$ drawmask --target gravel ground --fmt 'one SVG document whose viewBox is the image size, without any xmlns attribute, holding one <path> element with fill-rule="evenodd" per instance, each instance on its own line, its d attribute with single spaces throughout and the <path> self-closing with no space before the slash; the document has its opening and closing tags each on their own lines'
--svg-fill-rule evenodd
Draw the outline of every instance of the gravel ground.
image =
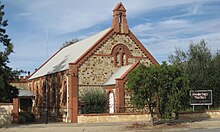
<svg viewBox="0 0 220 132">
<path fill-rule="evenodd" d="M 200 121 L 186 123 L 168 124 L 163 124 L 154 126 L 154 127 L 150 126 L 149 122 L 127 123 L 129 122 L 111 123 L 86 123 L 74 124 L 58 123 L 40 124 L 36 124 L 16 125 L 11 125 L 0 128 L 0 132 L 51 132 L 101 132 L 110 132 L 115 131 L 113 132 L 122 131 L 128 131 L 133 132 L 138 131 L 151 132 L 149 131 L 157 132 L 161 132 L 182 131 L 200 131 L 200 129 L 203 129 L 204 131 L 209 130 L 215 129 L 220 131 L 220 118 L 215 118 L 217 119 L 212 119 Z"/>
</svg>

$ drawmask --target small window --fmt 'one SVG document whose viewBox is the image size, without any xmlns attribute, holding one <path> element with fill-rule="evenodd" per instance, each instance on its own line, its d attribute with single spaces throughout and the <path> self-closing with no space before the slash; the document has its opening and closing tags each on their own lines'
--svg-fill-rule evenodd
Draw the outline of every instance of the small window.
<svg viewBox="0 0 220 132">
<path fill-rule="evenodd" d="M 119 23 L 122 23 L 122 13 L 119 13 Z"/>
<path fill-rule="evenodd" d="M 119 53 L 116 53 L 116 55 L 115 60 L 116 58 L 115 62 L 116 60 L 116 65 L 119 66 L 120 64 L 120 57 Z"/>
<path fill-rule="evenodd" d="M 124 53 L 122 53 L 122 66 L 126 65 L 126 54 Z"/>
</svg>

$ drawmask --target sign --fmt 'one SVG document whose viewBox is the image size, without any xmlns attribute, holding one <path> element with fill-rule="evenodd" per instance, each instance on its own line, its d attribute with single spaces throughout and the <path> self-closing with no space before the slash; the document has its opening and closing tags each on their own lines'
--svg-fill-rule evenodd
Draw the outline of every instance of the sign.
<svg viewBox="0 0 220 132">
<path fill-rule="evenodd" d="M 190 105 L 212 105 L 212 90 L 196 90 L 194 91 L 190 91 Z"/>
</svg>

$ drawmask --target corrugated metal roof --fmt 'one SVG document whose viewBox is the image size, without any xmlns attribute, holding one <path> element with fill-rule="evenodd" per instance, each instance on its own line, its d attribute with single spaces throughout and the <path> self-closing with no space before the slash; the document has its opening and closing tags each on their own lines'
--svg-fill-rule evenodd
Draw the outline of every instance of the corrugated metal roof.
<svg viewBox="0 0 220 132">
<path fill-rule="evenodd" d="M 112 85 L 116 84 L 116 80 L 115 79 L 119 78 L 132 67 L 132 65 L 128 65 L 126 66 L 122 66 L 117 69 L 110 77 L 103 85 L 105 86 L 108 85 Z"/>
<path fill-rule="evenodd" d="M 88 38 L 80 41 L 64 48 L 62 49 L 54 56 L 32 75 L 29 79 L 30 80 L 39 77 L 49 74 L 55 73 L 61 71 L 69 69 L 68 64 L 75 61 L 82 55 L 92 46 L 105 34 L 111 29 L 109 28 L 108 28 L 95 35 Z"/>
<path fill-rule="evenodd" d="M 24 89 L 19 89 L 19 92 L 18 97 L 33 97 L 34 96 L 31 91 Z"/>
</svg>

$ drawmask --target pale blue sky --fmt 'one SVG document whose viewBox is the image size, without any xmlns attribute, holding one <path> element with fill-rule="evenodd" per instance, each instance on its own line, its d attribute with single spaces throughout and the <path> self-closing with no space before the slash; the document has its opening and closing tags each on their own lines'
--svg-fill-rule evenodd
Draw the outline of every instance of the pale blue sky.
<svg viewBox="0 0 220 132">
<path fill-rule="evenodd" d="M 115 0 L 31 0 L 2 0 L 2 3 L 5 4 L 5 18 L 9 19 L 9 24 L 7 28 L 7 32 L 12 40 L 15 52 L 10 57 L 11 62 L 9 65 L 15 69 L 22 69 L 28 71 L 32 71 L 38 67 L 61 47 L 64 42 L 76 38 L 82 39 L 111 26 L 112 18 L 112 11 L 119 1 Z M 208 43 L 208 45 L 215 53 L 220 47 L 220 0 L 136 0 L 121 0 L 121 1 L 127 10 L 127 18 L 130 29 L 139 39 L 142 43 L 155 58 L 160 63 L 168 60 L 168 55 L 172 53 L 177 46 L 185 50 L 191 41 L 196 42 L 204 38 Z M 48 33 L 48 40 L 47 37 L 47 31 Z"/>
</svg>

